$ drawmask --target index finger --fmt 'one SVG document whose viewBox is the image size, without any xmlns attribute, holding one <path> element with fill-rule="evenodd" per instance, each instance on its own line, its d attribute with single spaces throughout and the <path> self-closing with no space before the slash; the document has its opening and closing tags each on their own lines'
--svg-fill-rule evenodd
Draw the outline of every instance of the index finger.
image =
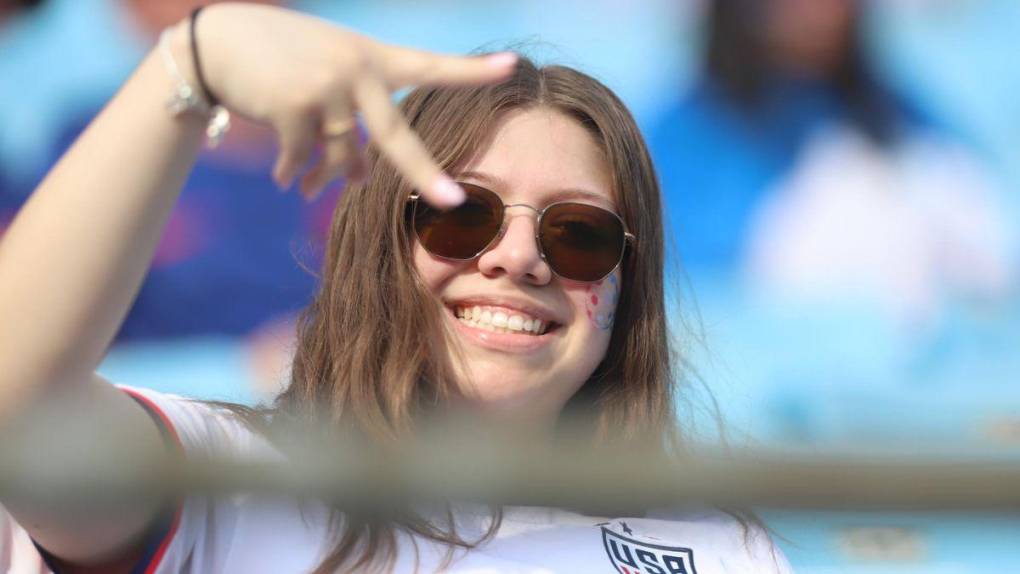
<svg viewBox="0 0 1020 574">
<path fill-rule="evenodd" d="M 447 208 L 460 204 L 465 198 L 464 191 L 440 169 L 418 136 L 414 133 L 392 101 L 388 90 L 377 77 L 368 76 L 358 81 L 353 88 L 353 96 L 361 112 L 367 130 L 382 152 L 421 194 L 424 199 L 436 207 Z"/>
<path fill-rule="evenodd" d="M 389 52 L 382 60 L 383 74 L 388 84 L 394 88 L 406 87 L 413 85 L 434 85 L 438 84 L 471 85 L 484 84 L 498 81 L 510 76 L 519 58 L 514 52 L 502 52 L 478 56 L 458 56 L 438 54 L 422 50 L 392 46 L 387 46 L 383 49 Z"/>
</svg>

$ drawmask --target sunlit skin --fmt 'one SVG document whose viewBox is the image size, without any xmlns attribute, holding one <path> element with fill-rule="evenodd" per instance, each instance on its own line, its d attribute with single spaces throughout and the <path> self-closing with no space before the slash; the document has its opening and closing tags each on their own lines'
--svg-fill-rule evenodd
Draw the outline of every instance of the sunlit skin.
<svg viewBox="0 0 1020 574">
<path fill-rule="evenodd" d="M 508 209 L 503 237 L 480 257 L 468 262 L 438 259 L 416 244 L 413 260 L 425 282 L 446 307 L 447 322 L 462 353 L 450 352 L 473 406 L 524 425 L 530 432 L 550 430 L 568 399 L 579 389 L 604 357 L 612 331 L 590 319 L 586 310 L 591 298 L 590 283 L 567 280 L 555 275 L 540 255 L 535 238 L 537 215 L 531 209 L 517 207 Z M 487 149 L 453 177 L 459 181 L 481 185 L 499 194 L 505 204 L 523 203 L 538 209 L 561 200 L 586 202 L 618 213 L 613 196 L 611 175 L 601 149 L 589 133 L 575 121 L 546 107 L 508 113 Z M 556 323 L 545 335 L 495 333 L 469 326 L 455 317 L 454 308 L 476 305 L 526 314 Z M 617 269 L 612 275 L 622 288 L 622 279 Z"/>
</svg>

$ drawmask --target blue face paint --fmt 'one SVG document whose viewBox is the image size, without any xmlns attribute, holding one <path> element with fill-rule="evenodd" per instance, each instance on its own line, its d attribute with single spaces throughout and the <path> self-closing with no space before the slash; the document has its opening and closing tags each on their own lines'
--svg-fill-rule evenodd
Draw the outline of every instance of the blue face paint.
<svg viewBox="0 0 1020 574">
<path fill-rule="evenodd" d="M 589 285 L 587 291 L 586 312 L 589 319 L 599 330 L 608 330 L 612 328 L 615 317 L 615 312 L 619 296 L 619 283 L 615 275 L 611 275 L 605 279 Z"/>
</svg>

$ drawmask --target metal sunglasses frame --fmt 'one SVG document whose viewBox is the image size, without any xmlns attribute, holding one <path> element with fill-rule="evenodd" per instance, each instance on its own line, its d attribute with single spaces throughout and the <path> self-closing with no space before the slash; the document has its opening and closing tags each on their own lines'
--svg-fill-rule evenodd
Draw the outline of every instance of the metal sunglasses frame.
<svg viewBox="0 0 1020 574">
<path fill-rule="evenodd" d="M 412 202 L 412 228 L 416 238 L 431 255 L 444 259 L 454 261 L 470 261 L 479 257 L 502 239 L 506 229 L 506 213 L 508 209 L 515 207 L 525 207 L 535 212 L 537 216 L 534 235 L 539 254 L 556 276 L 567 280 L 588 283 L 593 283 L 603 280 L 619 268 L 627 252 L 636 242 L 636 236 L 628 231 L 625 221 L 616 213 L 598 206 L 574 201 L 563 201 L 551 203 L 540 210 L 530 205 L 524 203 L 506 204 L 499 197 L 502 208 L 502 219 L 499 230 L 483 248 L 471 256 L 464 258 L 450 257 L 432 253 L 422 242 L 417 230 L 413 223 L 421 197 L 419 193 L 413 192 L 408 196 L 408 201 Z M 542 218 L 549 209 L 560 205 L 581 205 L 598 209 L 610 214 L 619 221 L 624 232 L 624 246 L 616 263 L 607 273 L 597 279 L 588 281 L 566 277 L 559 273 L 548 260 L 540 238 L 540 234 Z M 498 199 L 498 194 L 479 186 L 473 186 L 495 195 Z"/>
</svg>

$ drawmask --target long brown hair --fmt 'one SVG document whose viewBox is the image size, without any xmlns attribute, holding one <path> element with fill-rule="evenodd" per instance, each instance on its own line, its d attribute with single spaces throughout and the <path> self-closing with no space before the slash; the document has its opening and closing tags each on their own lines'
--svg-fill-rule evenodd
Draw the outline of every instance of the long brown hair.
<svg viewBox="0 0 1020 574">
<path fill-rule="evenodd" d="M 458 389 L 449 360 L 440 304 L 418 277 L 412 258 L 412 239 L 405 211 L 410 188 L 389 163 L 371 149 L 367 183 L 347 188 L 333 214 L 319 292 L 299 321 L 297 348 L 290 385 L 276 400 L 277 412 L 322 422 L 384 447 L 411 433 L 422 413 L 456 395 Z M 602 149 L 612 174 L 617 207 L 629 230 L 638 238 L 623 262 L 623 286 L 609 348 L 602 362 L 567 406 L 570 412 L 588 416 L 592 442 L 641 438 L 668 452 L 677 436 L 672 364 L 664 301 L 664 256 L 659 189 L 646 146 L 630 113 L 614 93 L 594 78 L 564 66 L 539 67 L 524 57 L 511 78 L 497 85 L 466 88 L 435 87 L 414 89 L 402 102 L 401 111 L 443 168 L 452 171 L 470 161 L 487 143 L 499 121 L 509 111 L 545 106 L 571 117 L 588 130 Z M 449 520 L 441 526 L 407 510 L 382 519 L 349 514 L 335 520 L 337 541 L 317 572 L 362 571 L 368 566 L 394 564 L 397 529 L 451 545 L 469 547 L 491 537 L 499 526 L 499 511 L 483 540 L 462 540 Z"/>
</svg>

